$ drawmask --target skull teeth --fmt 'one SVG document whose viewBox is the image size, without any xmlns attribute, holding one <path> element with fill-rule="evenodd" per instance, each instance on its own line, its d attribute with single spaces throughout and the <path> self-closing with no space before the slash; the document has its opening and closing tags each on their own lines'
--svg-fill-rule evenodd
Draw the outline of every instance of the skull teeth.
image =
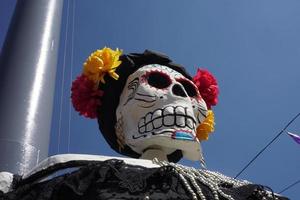
<svg viewBox="0 0 300 200">
<path fill-rule="evenodd" d="M 187 128 L 193 130 L 195 129 L 195 125 L 196 123 L 194 118 L 187 113 L 187 108 L 185 108 L 180 106 L 172 107 L 174 106 L 169 106 L 162 109 L 158 109 L 153 112 L 149 112 L 146 116 L 140 119 L 138 127 L 138 130 L 140 134 L 144 134 L 161 128 L 162 127 L 172 127 Z"/>
</svg>

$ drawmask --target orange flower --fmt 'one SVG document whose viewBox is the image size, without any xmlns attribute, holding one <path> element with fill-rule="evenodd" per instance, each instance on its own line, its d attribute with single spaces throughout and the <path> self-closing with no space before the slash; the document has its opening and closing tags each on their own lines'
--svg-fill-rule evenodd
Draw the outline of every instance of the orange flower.
<svg viewBox="0 0 300 200">
<path fill-rule="evenodd" d="M 113 78 L 117 80 L 118 80 L 119 76 L 118 75 L 115 71 L 117 67 L 122 63 L 119 59 L 119 58 L 122 53 L 122 51 L 117 48 L 115 51 L 109 48 L 105 47 L 103 49 L 99 50 L 97 50 L 90 55 L 84 64 L 83 73 L 86 76 L 91 80 L 95 82 L 95 87 L 97 87 L 100 81 L 105 84 L 104 77 L 107 73 L 108 74 Z"/>
<path fill-rule="evenodd" d="M 198 126 L 196 132 L 196 136 L 200 141 L 207 140 L 208 140 L 209 136 L 210 133 L 214 131 L 214 124 L 215 126 L 214 119 L 214 114 L 212 110 L 208 110 L 208 114 L 204 121 Z"/>
</svg>

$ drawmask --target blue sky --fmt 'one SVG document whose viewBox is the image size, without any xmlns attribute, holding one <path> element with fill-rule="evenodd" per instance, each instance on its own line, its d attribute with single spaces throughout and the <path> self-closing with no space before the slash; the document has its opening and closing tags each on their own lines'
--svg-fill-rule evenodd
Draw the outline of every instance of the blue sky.
<svg viewBox="0 0 300 200">
<path fill-rule="evenodd" d="M 61 37 L 61 45 L 58 65 L 50 147 L 50 155 L 67 152 L 118 156 L 106 144 L 98 130 L 97 122 L 79 116 L 70 105 L 70 83 L 81 71 L 84 60 L 93 50 L 106 46 L 123 49 L 125 53 L 140 52 L 149 49 L 166 53 L 177 63 L 184 65 L 191 74 L 195 74 L 197 67 L 205 67 L 216 76 L 220 89 L 219 103 L 214 109 L 216 120 L 216 130 L 207 142 L 202 143 L 208 168 L 219 171 L 230 176 L 235 176 L 259 150 L 267 144 L 300 110 L 300 2 L 296 0 L 236 0 L 216 1 L 190 0 L 187 4 L 179 0 L 152 1 L 140 0 L 123 1 L 119 0 L 103 1 L 92 0 L 82 1 L 69 1 L 69 19 L 67 13 L 68 1 L 65 1 L 64 14 Z M 288 185 L 300 179 L 300 147 L 284 133 L 239 177 L 243 179 L 269 186 L 275 191 L 280 191 Z M 15 1 L 4 0 L 0 1 L 0 41 L 2 45 Z M 300 184 L 283 194 L 295 200 L 300 193 Z M 289 127 L 290 132 L 300 133 L 300 118 Z M 198 167 L 200 163 L 183 161 L 184 164 Z M 63 51 L 66 43 L 66 55 Z"/>
</svg>

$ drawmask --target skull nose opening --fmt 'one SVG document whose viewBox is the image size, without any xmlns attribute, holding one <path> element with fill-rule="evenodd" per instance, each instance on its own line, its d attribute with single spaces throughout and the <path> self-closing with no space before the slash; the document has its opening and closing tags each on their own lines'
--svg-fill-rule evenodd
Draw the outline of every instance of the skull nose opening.
<svg viewBox="0 0 300 200">
<path fill-rule="evenodd" d="M 178 84 L 175 84 L 174 86 L 173 84 L 172 91 L 174 95 L 183 97 L 187 97 L 187 95 L 182 86 Z"/>
</svg>

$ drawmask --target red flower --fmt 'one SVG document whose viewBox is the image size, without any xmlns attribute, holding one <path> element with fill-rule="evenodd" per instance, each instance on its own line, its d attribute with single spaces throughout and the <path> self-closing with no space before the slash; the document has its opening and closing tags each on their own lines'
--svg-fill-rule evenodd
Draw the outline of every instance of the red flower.
<svg viewBox="0 0 300 200">
<path fill-rule="evenodd" d="M 71 91 L 71 97 L 74 109 L 79 112 L 79 114 L 92 119 L 97 117 L 97 107 L 101 105 L 101 102 L 99 97 L 103 96 L 103 91 L 95 89 L 95 85 L 93 81 L 89 80 L 85 75 L 81 75 L 76 78 L 77 79 L 73 81 Z"/>
<path fill-rule="evenodd" d="M 209 110 L 210 108 L 211 110 L 211 106 L 215 106 L 218 102 L 218 98 L 219 90 L 217 82 L 213 75 L 208 71 L 207 70 L 199 69 L 198 68 L 197 73 L 193 78 L 193 81 L 197 87 L 202 97 L 206 103 Z"/>
</svg>

